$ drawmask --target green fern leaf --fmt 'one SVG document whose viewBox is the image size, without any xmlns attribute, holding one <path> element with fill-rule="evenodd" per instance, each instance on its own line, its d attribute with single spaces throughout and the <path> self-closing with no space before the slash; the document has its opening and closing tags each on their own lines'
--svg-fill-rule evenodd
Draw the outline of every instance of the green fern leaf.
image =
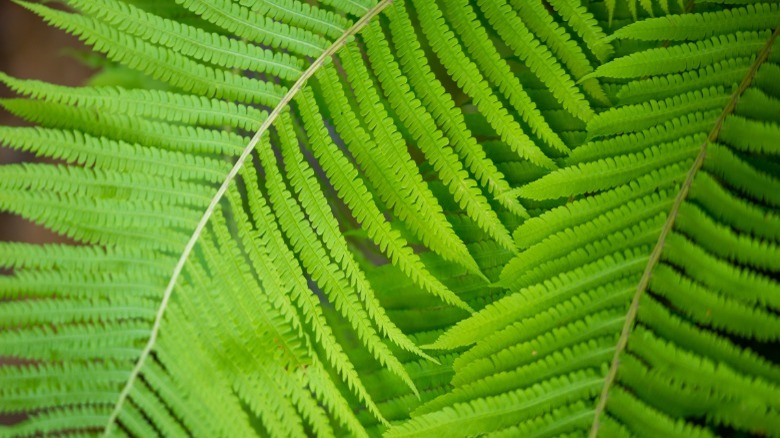
<svg viewBox="0 0 780 438">
<path fill-rule="evenodd" d="M 552 172 L 516 190 L 517 195 L 538 200 L 568 198 L 570 202 L 523 223 L 514 234 L 521 252 L 504 266 L 500 284 L 513 291 L 448 330 L 430 346 L 434 348 L 470 347 L 454 363 L 453 390 L 417 408 L 410 420 L 390 430 L 398 436 L 443 433 L 542 434 L 591 430 L 589 435 L 711 435 L 719 428 L 774 435 L 780 418 L 772 393 L 776 391 L 777 362 L 738 340 L 752 339 L 761 346 L 777 342 L 777 264 L 775 210 L 767 199 L 778 179 L 774 170 L 777 118 L 746 107 L 745 103 L 772 109 L 772 98 L 756 79 L 760 70 L 774 68 L 770 53 L 779 31 L 776 18 L 765 21 L 747 19 L 739 29 L 763 29 L 756 33 L 738 33 L 716 40 L 710 31 L 685 36 L 702 41 L 640 51 L 606 63 L 595 74 L 632 79 L 621 92 L 630 101 L 596 115 L 588 124 L 589 141 L 569 157 L 569 166 Z M 565 398 L 555 385 L 562 379 L 574 379 L 566 386 L 572 393 L 586 374 L 602 380 L 601 389 Z M 730 10 L 721 14 L 680 17 L 682 21 L 700 22 L 743 12 Z M 532 394 L 522 414 L 510 410 L 522 401 L 500 401 L 521 394 Z M 763 36 L 763 41 L 751 55 L 740 52 L 752 44 L 742 39 Z M 713 47 L 684 61 L 679 56 L 695 47 Z M 653 19 L 632 24 L 652 34 Z M 614 34 L 615 39 L 634 35 L 629 26 Z M 639 83 L 655 87 L 641 92 L 647 98 L 639 99 Z M 661 92 L 670 94 L 661 102 L 652 98 Z M 517 426 L 501 415 L 514 413 Z M 544 413 L 534 413 L 534 407 L 545 404 Z M 732 85 L 739 67 L 739 84 Z M 752 55 L 750 64 L 739 60 Z M 671 90 L 661 84 L 676 84 Z M 676 20 L 674 16 L 654 20 Z"/>
<path fill-rule="evenodd" d="M 100 70 L 85 87 L 69 87 L 0 74 L 0 81 L 18 96 L 0 100 L 3 109 L 34 126 L 0 126 L 0 151 L 24 151 L 34 158 L 0 166 L 0 210 L 57 233 L 61 243 L 35 244 L 21 235 L 0 243 L 0 435 L 233 436 L 666 436 L 779 435 L 780 362 L 774 351 L 780 338 L 780 160 L 780 52 L 776 47 L 780 18 L 777 1 L 622 1 L 218 0 L 66 0 L 63 7 L 17 0 L 15 4 L 81 39 L 97 53 L 87 61 Z"/>
</svg>

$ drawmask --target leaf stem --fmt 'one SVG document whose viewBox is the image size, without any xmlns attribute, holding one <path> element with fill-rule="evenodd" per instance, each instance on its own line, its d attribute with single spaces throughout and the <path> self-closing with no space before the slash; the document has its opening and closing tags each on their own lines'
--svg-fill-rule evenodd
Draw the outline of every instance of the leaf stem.
<svg viewBox="0 0 780 438">
<path fill-rule="evenodd" d="M 685 179 L 676 197 L 643 273 L 627 313 L 620 337 L 617 343 L 615 352 L 594 412 L 594 420 L 588 438 L 595 438 L 598 432 L 600 417 L 606 407 L 609 391 L 616 378 L 620 360 L 620 356 L 626 346 L 637 315 L 640 299 L 648 286 L 652 272 L 659 261 L 667 237 L 672 229 L 680 208 L 686 197 L 697 173 L 702 166 L 706 157 L 707 146 L 718 138 L 721 129 L 725 118 L 733 112 L 739 98 L 750 85 L 760 66 L 767 58 L 771 48 L 780 31 L 780 27 L 777 27 L 743 78 L 738 88 L 734 92 L 715 123 L 707 138 L 702 144 L 699 152 L 687 174 Z"/>
<path fill-rule="evenodd" d="M 159 333 L 163 318 L 177 281 L 181 274 L 188 258 L 220 201 L 244 164 L 264 134 L 310 78 L 340 49 L 347 44 L 352 37 L 369 24 L 370 20 L 383 11 L 394 0 L 383 0 L 365 13 L 353 26 L 348 29 L 308 67 L 275 107 L 249 142 L 215 194 L 186 245 L 174 269 L 157 311 L 149 338 L 127 380 L 109 417 L 104 430 L 104 437 L 109 435 L 126 400 L 146 360 L 152 351 Z"/>
</svg>

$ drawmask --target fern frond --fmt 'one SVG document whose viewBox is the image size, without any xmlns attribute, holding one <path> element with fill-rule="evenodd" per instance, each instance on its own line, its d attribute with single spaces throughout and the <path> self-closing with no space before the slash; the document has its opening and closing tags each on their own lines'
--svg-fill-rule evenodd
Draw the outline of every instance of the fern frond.
<svg viewBox="0 0 780 438">
<path fill-rule="evenodd" d="M 427 109 L 435 118 L 468 168 L 494 196 L 500 204 L 516 215 L 523 217 L 527 216 L 525 208 L 508 194 L 509 187 L 503 175 L 496 169 L 495 164 L 488 159 L 485 152 L 466 128 L 463 114 L 454 108 L 454 103 L 428 66 L 421 61 L 424 52 L 420 49 L 420 42 L 413 38 L 414 33 L 405 9 L 399 3 L 389 12 L 391 36 L 401 61 L 401 68 L 406 73 L 415 92 L 425 104 Z"/>
<path fill-rule="evenodd" d="M 275 21 L 268 16 L 264 16 L 239 4 L 224 0 L 211 1 L 193 0 L 175 0 L 180 5 L 236 36 L 259 44 L 282 49 L 305 56 L 318 56 L 329 47 L 328 40 L 321 36 L 300 28 L 288 25 L 282 22 Z M 368 8 L 359 12 L 359 16 L 364 14 Z"/>
<path fill-rule="evenodd" d="M 333 302 L 337 310 L 343 313 L 357 331 L 359 336 L 381 363 L 390 367 L 416 392 L 413 383 L 400 364 L 378 337 L 370 323 L 368 316 L 353 294 L 348 293 L 349 287 L 346 280 L 336 267 L 332 265 L 324 247 L 306 221 L 300 207 L 286 188 L 281 176 L 275 166 L 271 153 L 270 142 L 262 145 L 258 152 L 263 168 L 268 174 L 266 185 L 278 221 L 305 267 L 315 281 L 322 284 L 323 289 Z M 286 142 L 290 142 L 288 132 Z"/>
<path fill-rule="evenodd" d="M 69 163 L 91 166 L 104 170 L 126 171 L 137 171 L 162 177 L 180 176 L 185 180 L 216 182 L 221 179 L 229 165 L 224 161 L 174 152 L 87 135 L 77 131 L 70 131 L 42 128 L 22 128 L 0 127 L 0 135 L 5 146 L 20 150 L 29 151 L 41 156 L 63 160 Z"/>
<path fill-rule="evenodd" d="M 429 163 L 438 171 L 440 178 L 448 187 L 450 193 L 467 214 L 494 239 L 510 251 L 514 249 L 510 235 L 479 190 L 476 184 L 463 169 L 457 156 L 446 144 L 443 133 L 439 131 L 430 115 L 422 109 L 422 103 L 413 96 L 392 56 L 388 46 L 381 43 L 378 37 L 381 33 L 378 24 L 368 28 L 365 34 L 369 57 L 393 109 L 398 113 L 408 131 L 414 136 L 418 146 L 425 155 Z"/>
<path fill-rule="evenodd" d="M 513 426 L 522 421 L 531 419 L 548 411 L 551 405 L 559 404 L 565 405 L 577 399 L 597 392 L 602 379 L 590 373 L 582 372 L 558 378 L 524 390 L 518 390 L 473 402 L 456 404 L 450 411 L 436 412 L 421 416 L 405 425 L 390 431 L 386 436 L 393 437 L 422 437 L 437 434 L 466 436 L 481 432 L 484 424 L 489 423 L 497 430 Z"/>
<path fill-rule="evenodd" d="M 667 120 L 698 112 L 702 113 L 725 106 L 729 96 L 726 90 L 722 87 L 714 87 L 680 94 L 660 101 L 652 100 L 640 104 L 623 106 L 603 112 L 590 121 L 587 130 L 592 137 L 599 137 L 630 132 L 637 132 L 660 124 Z"/>
<path fill-rule="evenodd" d="M 673 15 L 648 19 L 623 27 L 609 36 L 609 40 L 620 39 L 635 39 L 653 41 L 675 41 L 700 40 L 718 35 L 729 34 L 734 32 L 772 28 L 780 19 L 780 9 L 777 4 L 757 3 L 748 4 L 744 7 L 692 14 Z"/>
<path fill-rule="evenodd" d="M 461 47 L 456 43 L 455 36 L 444 21 L 440 10 L 433 4 L 415 4 L 416 11 L 421 21 L 422 29 L 440 60 L 459 84 L 471 97 L 503 140 L 512 147 L 513 151 L 522 157 L 536 164 L 546 168 L 554 168 L 555 164 L 536 146 L 522 129 L 509 115 L 488 88 L 484 79 L 476 67 L 465 55 Z"/>
<path fill-rule="evenodd" d="M 192 60 L 169 48 L 153 44 L 132 35 L 120 31 L 109 25 L 85 16 L 57 11 L 37 4 L 21 3 L 27 8 L 35 12 L 54 25 L 78 35 L 86 43 L 115 61 L 140 70 L 152 77 L 189 92 L 208 96 L 263 104 L 269 106 L 277 104 L 287 90 L 283 86 L 238 75 L 222 68 L 215 68 Z"/>
<path fill-rule="evenodd" d="M 315 179 L 314 173 L 308 165 L 300 151 L 293 142 L 292 122 L 288 116 L 282 114 L 281 121 L 283 126 L 280 130 L 281 146 L 291 184 L 299 197 L 301 206 L 311 222 L 314 229 L 320 236 L 335 262 L 339 264 L 345 275 L 365 305 L 367 313 L 376 324 L 381 332 L 398 345 L 405 349 L 430 359 L 428 355 L 424 353 L 405 336 L 390 320 L 377 300 L 374 292 L 364 273 L 360 269 L 351 252 L 346 241 L 339 232 L 338 225 L 327 204 L 326 198 Z"/>
<path fill-rule="evenodd" d="M 748 58 L 736 58 L 705 66 L 701 69 L 663 76 L 653 76 L 632 81 L 619 89 L 617 97 L 624 103 L 640 103 L 654 99 L 678 96 L 688 92 L 705 89 L 717 84 L 725 84 L 738 83 L 745 69 L 753 61 Z"/>
<path fill-rule="evenodd" d="M 591 76 L 598 77 L 629 78 L 682 72 L 712 64 L 723 60 L 753 56 L 763 48 L 765 42 L 771 35 L 771 30 L 738 32 L 714 36 L 708 39 L 664 48 L 650 49 L 613 60 L 597 68 Z"/>
<path fill-rule="evenodd" d="M 559 198 L 571 193 L 578 195 L 603 189 L 615 187 L 629 182 L 642 175 L 683 160 L 692 160 L 698 151 L 698 147 L 706 136 L 701 134 L 690 136 L 675 141 L 654 146 L 637 153 L 630 153 L 612 158 L 608 158 L 565 168 L 552 174 L 542 183 L 538 180 L 523 187 L 518 191 L 520 195 L 533 199 L 540 199 Z"/>
<path fill-rule="evenodd" d="M 444 13 L 448 16 L 456 32 L 460 34 L 469 53 L 492 85 L 501 90 L 514 107 L 522 116 L 525 121 L 531 127 L 532 131 L 551 147 L 561 153 L 568 153 L 569 149 L 564 145 L 562 141 L 553 131 L 536 108 L 536 106 L 525 91 L 519 81 L 510 72 L 510 67 L 500 56 L 492 44 L 489 44 L 489 39 L 485 30 L 480 26 L 476 25 L 477 21 L 474 12 L 467 3 L 462 3 L 444 9 Z"/>
<path fill-rule="evenodd" d="M 411 157 L 402 149 L 401 136 L 396 130 L 385 125 L 389 118 L 384 108 L 375 107 L 367 97 L 357 102 L 360 107 L 361 114 L 367 121 L 370 131 L 363 129 L 345 94 L 339 78 L 333 68 L 326 66 L 323 71 L 324 75 L 319 82 L 330 112 L 340 115 L 334 121 L 336 129 L 382 199 L 410 228 L 424 244 L 444 257 L 476 271 L 478 268 L 463 244 L 453 232 L 443 215 L 441 207 L 425 185 L 418 172 L 412 170 Z M 346 70 L 356 78 L 353 84 L 361 93 L 377 97 L 376 91 L 365 75 L 365 67 L 354 59 L 354 54 L 346 53 L 344 57 Z M 377 140 L 393 151 L 371 150 L 366 146 L 376 143 Z M 422 217 L 428 218 L 423 224 Z"/>
<path fill-rule="evenodd" d="M 281 279 L 285 279 L 285 286 L 293 302 L 299 307 L 304 319 L 312 328 L 315 338 L 322 344 L 328 361 L 356 394 L 367 404 L 368 408 L 373 414 L 381 417 L 378 409 L 371 399 L 355 371 L 354 367 L 333 334 L 332 330 L 326 322 L 316 297 L 309 292 L 303 272 L 291 249 L 287 245 L 278 229 L 272 213 L 259 190 L 257 177 L 250 172 L 244 170 L 241 175 L 248 193 L 249 207 L 255 222 L 266 223 L 268 227 L 258 231 L 258 239 L 266 245 L 266 256 L 270 259 L 264 263 L 272 263 Z M 269 267 L 258 268 L 258 273 L 268 272 Z"/>
<path fill-rule="evenodd" d="M 566 110 L 570 112 L 576 117 L 587 122 L 594 114 L 593 109 L 576 86 L 573 78 L 566 73 L 545 45 L 541 44 L 508 5 L 501 5 L 488 1 L 479 3 L 480 8 L 494 28 L 520 59 L 527 63 L 532 72 L 546 85 Z"/>
<path fill-rule="evenodd" d="M 39 100 L 66 105 L 72 107 L 81 107 L 95 111 L 120 114 L 189 125 L 217 126 L 234 126 L 241 129 L 256 130 L 265 119 L 268 114 L 253 107 L 201 96 L 166 91 L 137 89 L 133 90 L 111 87 L 64 87 L 33 80 L 19 80 L 0 72 L 0 81 L 16 92 Z"/>
<path fill-rule="evenodd" d="M 209 156 L 232 156 L 239 155 L 245 142 L 244 138 L 234 133 L 159 122 L 145 119 L 128 117 L 123 115 L 101 112 L 90 109 L 74 108 L 70 106 L 42 101 L 16 99 L 4 101 L 0 100 L 0 104 L 10 112 L 28 121 L 50 128 L 62 128 L 76 130 L 88 134 L 162 149 L 190 154 Z"/>
<path fill-rule="evenodd" d="M 614 50 L 605 40 L 606 36 L 604 32 L 599 26 L 592 13 L 587 10 L 580 2 L 569 2 L 561 0 L 551 0 L 549 3 L 562 18 L 574 29 L 590 51 L 594 54 L 599 61 L 604 62 L 611 56 Z"/>
<path fill-rule="evenodd" d="M 0 81 L 21 96 L 0 101 L 2 107 L 35 127 L 0 127 L 0 145 L 44 160 L 0 166 L 0 210 L 55 232 L 68 244 L 0 243 L 0 415 L 19 415 L 0 435 L 238 436 L 657 436 L 777 435 L 780 425 L 780 367 L 773 349 L 780 338 L 780 169 L 778 7 L 775 1 L 705 1 L 697 5 L 661 0 L 556 1 L 282 0 L 66 0 L 68 10 L 20 0 L 16 3 L 94 47 L 93 63 L 103 69 L 87 87 L 66 87 L 0 74 Z"/>
<path fill-rule="evenodd" d="M 593 68 L 580 47 L 566 32 L 564 28 L 560 27 L 546 10 L 542 2 L 523 2 L 516 0 L 512 0 L 511 3 L 529 30 L 548 46 L 560 61 L 561 65 L 567 69 L 574 78 L 581 78 L 592 72 Z M 583 89 L 592 99 L 599 103 L 608 105 L 610 102 L 604 90 L 596 80 L 591 79 L 581 81 Z"/>
<path fill-rule="evenodd" d="M 414 281 L 429 292 L 440 297 L 446 302 L 457 303 L 461 307 L 468 306 L 438 280 L 430 274 L 422 263 L 409 247 L 405 245 L 398 231 L 392 229 L 381 213 L 366 186 L 362 183 L 355 168 L 336 147 L 331 138 L 327 135 L 321 120 L 315 120 L 313 115 L 318 113 L 316 104 L 305 91 L 299 97 L 300 109 L 313 152 L 322 165 L 324 170 L 344 201 L 351 209 L 357 220 L 365 227 L 370 238 L 388 255 L 389 259 Z"/>
<path fill-rule="evenodd" d="M 336 39 L 348 29 L 352 23 L 341 15 L 327 9 L 304 3 L 297 2 L 293 0 L 254 0 L 250 5 L 250 9 L 280 22 L 284 22 L 304 29 L 314 33 L 324 34 L 332 39 Z"/>
<path fill-rule="evenodd" d="M 118 30 L 143 39 L 153 44 L 163 46 L 194 59 L 227 69 L 243 70 L 277 76 L 283 80 L 294 80 L 303 72 L 303 61 L 299 58 L 285 54 L 275 53 L 263 48 L 217 34 L 205 32 L 201 29 L 192 26 L 178 25 L 175 21 L 167 20 L 118 1 L 103 1 L 99 4 L 82 0 L 69 0 L 68 4 L 82 12 L 113 27 Z"/>
<path fill-rule="evenodd" d="M 482 433 L 511 434 L 581 433 L 630 435 L 646 433 L 712 435 L 719 429 L 774 434 L 779 410 L 771 394 L 776 392 L 778 364 L 761 350 L 776 339 L 780 321 L 777 315 L 777 230 L 772 191 L 777 183 L 773 162 L 778 139 L 777 118 L 744 105 L 774 107 L 763 82 L 754 81 L 762 70 L 776 68 L 769 55 L 778 34 L 777 19 L 757 20 L 717 37 L 708 32 L 685 36 L 698 41 L 642 50 L 616 58 L 596 69 L 595 76 L 632 79 L 617 96 L 628 100 L 592 118 L 587 127 L 589 140 L 567 159 L 568 166 L 540 177 L 515 191 L 520 197 L 540 200 L 569 199 L 567 203 L 522 223 L 513 235 L 522 251 L 504 266 L 500 284 L 511 292 L 444 332 L 430 348 L 469 348 L 454 361 L 453 389 L 418 408 L 407 421 L 390 429 L 397 436 L 445 432 L 457 436 Z M 593 385 L 568 399 L 556 384 L 573 376 L 588 376 Z M 714 20 L 743 11 L 735 8 L 723 13 L 680 18 L 685 21 Z M 527 403 L 507 398 L 528 395 Z M 631 34 L 627 27 L 615 40 Z M 573 392 L 577 385 L 572 382 L 565 387 Z"/>
<path fill-rule="evenodd" d="M 191 207 L 204 207 L 208 203 L 211 186 L 185 181 L 170 181 L 156 176 L 142 173 L 127 175 L 120 172 L 70 166 L 24 163 L 15 165 L 0 166 L 0 185 L 4 190 L 58 193 L 68 196 L 103 199 L 112 199 Z"/>
</svg>

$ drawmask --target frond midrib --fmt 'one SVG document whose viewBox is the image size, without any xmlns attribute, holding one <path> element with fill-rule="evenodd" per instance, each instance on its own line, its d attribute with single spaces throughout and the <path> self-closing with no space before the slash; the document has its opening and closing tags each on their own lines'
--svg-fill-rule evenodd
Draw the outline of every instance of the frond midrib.
<svg viewBox="0 0 780 438">
<path fill-rule="evenodd" d="M 247 145 L 225 178 L 206 209 L 183 251 L 175 267 L 161 299 L 148 340 L 128 378 L 107 421 L 104 431 L 104 436 L 108 436 L 147 358 L 150 354 L 158 336 L 164 314 L 178 279 L 182 272 L 185 264 L 218 204 L 225 194 L 230 184 L 236 177 L 246 161 L 257 145 L 264 134 L 311 77 L 326 63 L 328 59 L 349 42 L 352 37 L 369 24 L 370 21 L 392 3 L 392 0 L 381 0 L 378 4 L 366 12 L 353 26 L 348 29 L 337 39 L 306 69 L 269 114 Z"/>
<path fill-rule="evenodd" d="M 687 172 L 686 177 L 678 192 L 650 256 L 626 315 L 625 322 L 621 331 L 612 360 L 596 405 L 592 426 L 588 438 L 597 438 L 600 417 L 605 409 L 609 392 L 616 378 L 619 366 L 620 355 L 626 347 L 638 312 L 639 304 L 642 295 L 647 289 L 653 271 L 660 259 L 667 238 L 673 227 L 681 206 L 686 199 L 695 177 L 702 166 L 706 157 L 708 145 L 717 140 L 726 117 L 732 114 L 741 95 L 748 89 L 757 73 L 759 68 L 767 59 L 773 44 L 780 33 L 780 27 L 777 27 L 771 35 L 744 76 L 739 86 L 733 93 L 702 145 L 693 163 Z"/>
</svg>

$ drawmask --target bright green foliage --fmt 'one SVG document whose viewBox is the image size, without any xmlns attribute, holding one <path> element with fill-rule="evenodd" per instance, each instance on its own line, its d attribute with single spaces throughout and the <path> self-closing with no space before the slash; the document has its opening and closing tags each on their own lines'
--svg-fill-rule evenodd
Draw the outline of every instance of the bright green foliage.
<svg viewBox="0 0 780 438">
<path fill-rule="evenodd" d="M 0 127 L 0 144 L 47 160 L 0 166 L 0 208 L 63 235 L 67 244 L 0 243 L 0 414 L 21 414 L 21 421 L 0 427 L 3 437 L 47 434 L 157 436 L 653 436 L 780 435 L 780 166 L 779 3 L 771 1 L 541 0 L 330 0 L 319 2 L 292 0 L 65 0 L 66 8 L 18 0 L 18 4 L 82 39 L 105 57 L 106 71 L 89 87 L 66 87 L 0 74 L 18 97 L 0 101 L 5 109 L 37 127 Z"/>
<path fill-rule="evenodd" d="M 588 121 L 588 141 L 577 149 L 562 168 L 517 189 L 518 196 L 537 200 L 568 198 L 568 203 L 526 221 L 513 232 L 521 252 L 506 264 L 499 282 L 512 292 L 450 329 L 432 345 L 438 348 L 474 345 L 454 362 L 453 390 L 422 406 L 411 421 L 392 430 L 399 436 L 447 432 L 469 426 L 469 415 L 492 416 L 479 430 L 513 434 L 588 431 L 610 435 L 709 435 L 715 428 L 774 434 L 780 429 L 778 365 L 768 350 L 778 339 L 778 241 L 776 237 L 777 205 L 765 200 L 776 190 L 777 118 L 747 106 L 746 97 L 768 111 L 774 97 L 755 79 L 774 65 L 771 55 L 779 19 L 766 17 L 777 5 L 759 5 L 719 12 L 648 19 L 621 29 L 612 37 L 690 41 L 661 48 L 648 48 L 601 65 L 592 76 L 630 78 L 618 93 L 617 105 Z M 718 25 L 723 16 L 752 16 L 740 30 Z M 685 25 L 676 36 L 664 32 L 672 22 L 696 22 L 704 31 Z M 746 40 L 729 48 L 742 34 L 761 42 L 751 56 L 741 51 L 752 44 Z M 529 405 L 520 412 L 492 407 L 509 403 Z M 705 58 L 697 47 L 712 47 L 717 56 Z M 541 405 L 548 416 L 541 422 L 533 407 Z M 753 178 L 724 176 L 738 169 Z M 562 378 L 566 379 L 565 391 L 558 391 Z"/>
</svg>

